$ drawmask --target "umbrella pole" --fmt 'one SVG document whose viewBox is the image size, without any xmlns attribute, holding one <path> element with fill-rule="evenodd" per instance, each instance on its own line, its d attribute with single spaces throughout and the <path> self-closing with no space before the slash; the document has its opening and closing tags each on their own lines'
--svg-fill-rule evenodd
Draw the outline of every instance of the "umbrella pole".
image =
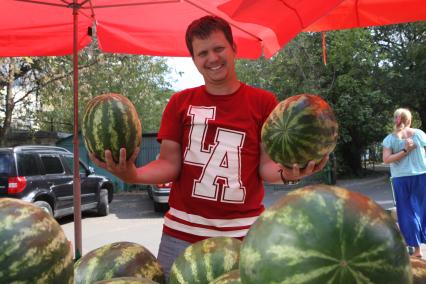
<svg viewBox="0 0 426 284">
<path fill-rule="evenodd" d="M 80 182 L 79 159 L 79 155 L 78 110 L 78 40 L 78 11 L 79 7 L 77 3 L 77 0 L 73 0 L 74 5 L 73 6 L 73 80 L 74 122 L 73 143 L 74 165 L 74 183 L 73 181 L 74 199 L 73 201 L 74 205 L 74 229 L 75 251 L 74 256 L 76 261 L 80 258 L 82 254 L 82 241 L 81 218 L 81 189 Z"/>
</svg>

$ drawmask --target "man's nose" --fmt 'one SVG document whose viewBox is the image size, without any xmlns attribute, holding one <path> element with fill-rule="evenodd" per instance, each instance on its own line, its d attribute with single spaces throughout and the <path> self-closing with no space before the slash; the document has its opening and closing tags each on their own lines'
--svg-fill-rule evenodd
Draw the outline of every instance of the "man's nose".
<svg viewBox="0 0 426 284">
<path fill-rule="evenodd" d="M 209 52 L 208 57 L 208 62 L 214 62 L 218 60 L 219 58 L 219 54 L 215 52 Z"/>
</svg>

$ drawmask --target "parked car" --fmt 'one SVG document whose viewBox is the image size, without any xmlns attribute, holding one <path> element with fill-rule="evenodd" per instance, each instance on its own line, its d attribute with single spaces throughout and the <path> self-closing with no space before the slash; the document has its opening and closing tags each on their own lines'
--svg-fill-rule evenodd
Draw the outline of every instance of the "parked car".
<svg viewBox="0 0 426 284">
<path fill-rule="evenodd" d="M 154 206 L 154 210 L 157 212 L 164 212 L 168 210 L 169 208 L 168 200 L 172 184 L 171 182 L 169 183 L 161 184 L 149 185 L 148 188 L 148 193 L 149 197 L 153 200 Z"/>
<path fill-rule="evenodd" d="M 73 153 L 63 148 L 52 146 L 18 146 L 9 148 L 0 148 L 0 197 L 16 198 L 31 202 L 40 207 L 56 218 L 74 213 L 73 180 L 74 161 Z M 114 188 L 112 181 L 104 176 L 96 175 L 92 169 L 80 161 L 81 197 L 81 211 L 95 210 L 99 216 L 105 216 L 109 214 L 109 203 L 112 201 Z"/>
</svg>

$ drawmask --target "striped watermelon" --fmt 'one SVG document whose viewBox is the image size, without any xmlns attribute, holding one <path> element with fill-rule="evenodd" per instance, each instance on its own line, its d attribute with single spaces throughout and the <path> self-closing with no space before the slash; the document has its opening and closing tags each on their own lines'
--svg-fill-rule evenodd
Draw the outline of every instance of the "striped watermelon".
<svg viewBox="0 0 426 284">
<path fill-rule="evenodd" d="M 403 239 L 396 224 L 386 211 L 369 198 L 360 194 L 342 188 L 324 185 L 315 185 L 302 188 L 288 194 L 262 213 L 250 229 L 242 244 L 240 266 L 241 279 L 243 283 L 277 283 L 288 284 L 311 283 L 354 283 L 365 284 L 369 283 L 408 284 L 413 283 L 409 256 Z"/>
<path fill-rule="evenodd" d="M 16 199 L 6 198 L 0 198 L 0 283 L 29 283 L 27 284 L 73 283 L 73 255 L 70 244 L 65 235 L 62 229 L 55 219 L 40 208 L 28 202 Z"/>
<path fill-rule="evenodd" d="M 235 269 L 237 270 L 233 270 L 217 278 L 208 284 L 239 284 L 243 283 L 241 281 L 239 269 Z"/>
<path fill-rule="evenodd" d="M 155 282 L 146 278 L 128 277 L 121 277 L 117 278 L 114 278 L 106 280 L 98 281 L 94 284 L 158 284 L 158 282 Z"/>
<path fill-rule="evenodd" d="M 97 96 L 87 103 L 84 113 L 82 127 L 82 132 L 85 144 L 88 151 L 95 154 L 96 157 L 105 162 L 104 151 L 110 149 L 115 162 L 119 162 L 119 152 L 120 148 L 126 148 L 127 159 L 129 159 L 135 148 L 139 147 L 141 143 L 142 131 L 141 124 L 136 109 L 129 99 L 119 94 L 110 93 Z"/>
<path fill-rule="evenodd" d="M 213 237 L 195 243 L 185 249 L 177 258 L 172 265 L 170 273 L 169 284 L 198 284 L 196 283 L 203 284 L 208 283 L 218 277 L 230 271 L 238 268 L 239 258 L 239 252 L 241 244 L 241 241 L 237 239 L 229 237 Z"/>
<path fill-rule="evenodd" d="M 278 104 L 268 117 L 263 126 L 261 134 L 262 143 L 266 151 L 272 160 L 285 166 L 290 168 L 296 163 L 302 168 L 306 166 L 308 162 L 312 160 L 318 163 L 326 155 L 332 152 L 336 146 L 338 134 L 338 124 L 332 109 L 321 97 L 315 95 L 305 94 L 290 97 Z"/>
<path fill-rule="evenodd" d="M 424 260 L 412 257 L 411 258 L 411 262 L 413 277 L 413 284 L 426 284 L 426 261 Z"/>
<path fill-rule="evenodd" d="M 105 245 L 90 252 L 85 255 L 75 263 L 74 269 L 75 279 L 75 284 L 91 284 L 97 281 L 121 277 L 133 277 L 146 278 L 157 282 L 161 284 L 165 283 L 164 271 L 152 253 L 143 246 L 135 243 L 127 242 L 117 242 Z"/>
</svg>

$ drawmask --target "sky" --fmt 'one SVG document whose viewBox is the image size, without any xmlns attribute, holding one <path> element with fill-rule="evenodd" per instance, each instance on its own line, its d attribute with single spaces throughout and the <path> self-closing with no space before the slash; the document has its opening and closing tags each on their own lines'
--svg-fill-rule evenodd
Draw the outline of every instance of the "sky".
<svg viewBox="0 0 426 284">
<path fill-rule="evenodd" d="M 175 74 L 171 76 L 170 81 L 173 90 L 178 91 L 188 88 L 199 86 L 204 84 L 203 78 L 198 71 L 193 63 L 192 59 L 189 57 L 167 57 L 168 64 L 170 68 L 176 70 L 172 73 Z M 179 72 L 183 72 L 182 76 L 177 75 Z"/>
</svg>

